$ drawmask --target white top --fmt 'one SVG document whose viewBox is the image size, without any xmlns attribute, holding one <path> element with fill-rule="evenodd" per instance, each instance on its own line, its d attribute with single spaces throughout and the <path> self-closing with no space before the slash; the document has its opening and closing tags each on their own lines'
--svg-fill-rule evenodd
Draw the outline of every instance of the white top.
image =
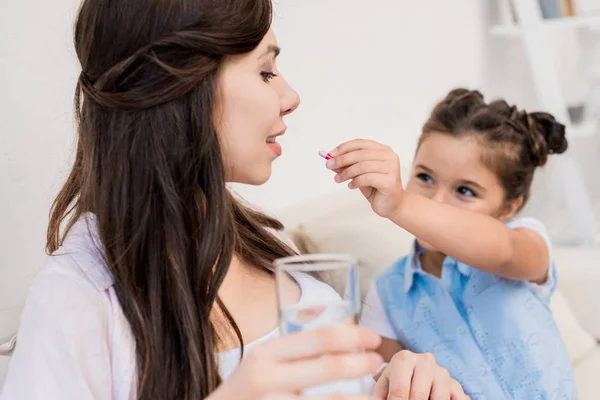
<svg viewBox="0 0 600 400">
<path fill-rule="evenodd" d="M 383 304 L 376 287 L 375 281 L 371 281 L 363 306 L 363 308 L 360 319 L 360 324 L 373 330 L 383 337 L 389 339 L 397 341 L 400 339 L 397 332 L 390 323 Z M 505 224 L 511 229 L 525 228 L 533 231 L 542 237 L 548 248 L 550 259 L 549 263 L 548 278 L 544 283 L 540 284 L 529 282 L 532 289 L 544 298 L 549 297 L 556 285 L 554 266 L 552 260 L 552 248 L 551 241 L 544 226 L 538 221 L 532 218 L 518 218 Z"/>
<path fill-rule="evenodd" d="M 310 305 L 323 303 L 332 301 L 341 300 L 340 296 L 333 288 L 309 275 L 297 272 L 292 274 L 293 277 L 297 282 L 301 290 L 301 297 L 298 305 Z M 239 364 L 241 351 L 240 348 L 229 350 L 219 354 L 219 362 L 220 372 L 223 379 L 227 379 L 232 374 Z M 279 328 L 275 328 L 272 332 L 253 342 L 244 345 L 244 353 L 250 351 L 254 346 L 279 336 Z"/>
<path fill-rule="evenodd" d="M 93 399 L 136 400 L 137 381 L 135 345 L 128 322 L 123 313 L 113 287 L 113 280 L 106 268 L 100 253 L 101 244 L 97 236 L 94 217 L 89 214 L 73 226 L 62 247 L 52 256 L 48 258 L 42 270 L 32 282 L 22 317 L 15 351 L 12 357 L 0 400 L 64 400 L 73 399 L 82 400 Z M 308 275 L 298 273 L 295 277 L 302 291 L 301 302 L 311 303 L 340 298 L 338 294 L 329 286 Z M 223 378 L 229 377 L 239 364 L 240 349 L 234 349 L 220 354 L 220 367 Z M 246 352 L 256 344 L 277 337 L 280 330 L 276 330 L 257 341 L 246 346 Z"/>
</svg>

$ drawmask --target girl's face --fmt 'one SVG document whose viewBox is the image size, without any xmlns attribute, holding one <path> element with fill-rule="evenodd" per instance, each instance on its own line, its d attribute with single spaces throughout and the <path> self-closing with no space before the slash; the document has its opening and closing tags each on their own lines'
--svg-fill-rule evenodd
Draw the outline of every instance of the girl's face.
<svg viewBox="0 0 600 400">
<path fill-rule="evenodd" d="M 502 221 L 508 220 L 515 214 L 520 202 L 508 205 L 504 202 L 505 194 L 497 175 L 482 162 L 482 150 L 479 143 L 474 138 L 467 136 L 456 138 L 448 134 L 432 133 L 425 138 L 417 152 L 415 159 L 411 176 L 406 189 L 411 192 L 427 197 L 438 202 L 491 216 Z M 426 250 L 436 250 L 426 243 L 418 241 Z"/>
<path fill-rule="evenodd" d="M 274 32 L 270 29 L 258 47 L 251 52 L 243 55 L 232 57 L 224 63 L 218 81 L 215 123 L 222 149 L 227 181 L 256 185 L 264 184 L 271 176 L 271 164 L 282 152 L 281 146 L 277 141 L 277 137 L 284 134 L 286 129 L 283 117 L 296 109 L 299 104 L 299 96 L 286 82 L 277 69 L 276 60 L 279 50 Z"/>
</svg>

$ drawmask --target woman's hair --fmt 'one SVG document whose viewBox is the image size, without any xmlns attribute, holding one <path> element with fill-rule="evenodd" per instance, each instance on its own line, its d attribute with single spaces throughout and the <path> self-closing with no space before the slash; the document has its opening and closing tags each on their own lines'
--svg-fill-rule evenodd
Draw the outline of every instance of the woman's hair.
<svg viewBox="0 0 600 400">
<path fill-rule="evenodd" d="M 482 161 L 498 176 L 505 193 L 505 202 L 523 198 L 523 206 L 528 199 L 535 169 L 545 164 L 549 154 L 562 153 L 567 150 L 568 144 L 565 135 L 565 126 L 555 120 L 552 115 L 542 112 L 528 113 L 508 104 L 503 100 L 496 100 L 490 103 L 486 103 L 481 93 L 464 89 L 454 89 L 433 110 L 428 120 L 424 125 L 422 134 L 419 140 L 419 146 L 431 134 L 439 133 L 460 137 L 470 136 L 478 140 L 483 150 Z"/>
<path fill-rule="evenodd" d="M 238 203 L 226 188 L 222 155 L 213 120 L 217 79 L 221 67 L 228 56 L 246 53 L 256 48 L 270 28 L 272 13 L 270 0 L 84 0 L 76 23 L 75 48 L 82 68 L 75 94 L 75 109 L 79 130 L 76 157 L 71 173 L 52 206 L 47 237 L 47 250 L 52 253 L 60 246 L 73 223 L 87 212 L 94 213 L 107 267 L 114 279 L 114 288 L 135 340 L 137 359 L 138 399 L 168 399 L 187 400 L 204 398 L 220 384 L 216 346 L 229 334 L 235 334 L 243 347 L 240 330 L 218 296 L 218 290 L 225 277 L 234 253 L 245 263 L 266 271 L 274 259 L 292 254 L 292 250 L 272 235 L 267 228 L 282 229 L 280 223 Z"/>
</svg>

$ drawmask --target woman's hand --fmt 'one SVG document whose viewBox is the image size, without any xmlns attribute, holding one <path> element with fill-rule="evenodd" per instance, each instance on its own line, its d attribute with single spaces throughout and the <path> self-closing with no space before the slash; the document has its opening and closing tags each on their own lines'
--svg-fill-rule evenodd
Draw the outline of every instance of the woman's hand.
<svg viewBox="0 0 600 400">
<path fill-rule="evenodd" d="M 307 331 L 282 337 L 256 346 L 248 354 L 234 374 L 217 389 L 207 400 L 298 400 L 302 398 L 301 392 L 305 389 L 325 383 L 346 379 L 352 379 L 375 373 L 383 362 L 382 357 L 372 351 L 380 345 L 380 337 L 368 329 L 346 325 Z M 311 397 L 311 400 L 373 400 L 372 396 L 363 395 L 347 396 L 332 394 L 331 396 Z"/>
<path fill-rule="evenodd" d="M 460 384 L 449 376 L 447 370 L 437 365 L 434 357 L 431 353 L 417 354 L 404 350 L 395 355 L 383 371 L 378 379 L 373 393 L 378 400 L 467 400 L 471 398 L 464 393 Z"/>
<path fill-rule="evenodd" d="M 400 207 L 403 196 L 403 189 L 401 179 L 399 158 L 395 152 L 389 147 L 373 141 L 359 139 L 346 142 L 329 153 L 334 157 L 326 162 L 327 167 L 337 173 L 334 180 L 339 183 L 351 180 L 348 186 L 352 189 L 358 188 L 370 203 L 375 213 L 386 218 L 391 218 Z"/>
</svg>

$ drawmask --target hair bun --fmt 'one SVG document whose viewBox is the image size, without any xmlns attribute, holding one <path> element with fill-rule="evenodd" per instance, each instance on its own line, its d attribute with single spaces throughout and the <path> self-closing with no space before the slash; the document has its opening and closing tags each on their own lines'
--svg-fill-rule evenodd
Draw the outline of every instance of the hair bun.
<svg viewBox="0 0 600 400">
<path fill-rule="evenodd" d="M 464 120 L 475 113 L 479 109 L 485 106 L 484 96 L 479 92 L 461 88 L 453 90 L 445 97 L 443 101 L 438 104 L 434 110 L 433 113 L 439 116 L 444 125 L 449 126 L 454 125 L 460 121 Z"/>
<path fill-rule="evenodd" d="M 484 97 L 479 91 L 460 88 L 451 91 L 446 97 L 444 102 L 452 109 L 460 109 L 461 113 L 466 115 L 470 114 L 474 110 L 485 105 Z"/>
<path fill-rule="evenodd" d="M 542 166 L 546 163 L 548 154 L 559 154 L 565 152 L 568 147 L 568 142 L 565 136 L 566 134 L 565 125 L 559 122 L 550 114 L 542 112 L 535 112 L 527 115 L 529 131 L 530 141 L 532 149 L 532 154 L 537 161 L 538 166 Z"/>
</svg>

